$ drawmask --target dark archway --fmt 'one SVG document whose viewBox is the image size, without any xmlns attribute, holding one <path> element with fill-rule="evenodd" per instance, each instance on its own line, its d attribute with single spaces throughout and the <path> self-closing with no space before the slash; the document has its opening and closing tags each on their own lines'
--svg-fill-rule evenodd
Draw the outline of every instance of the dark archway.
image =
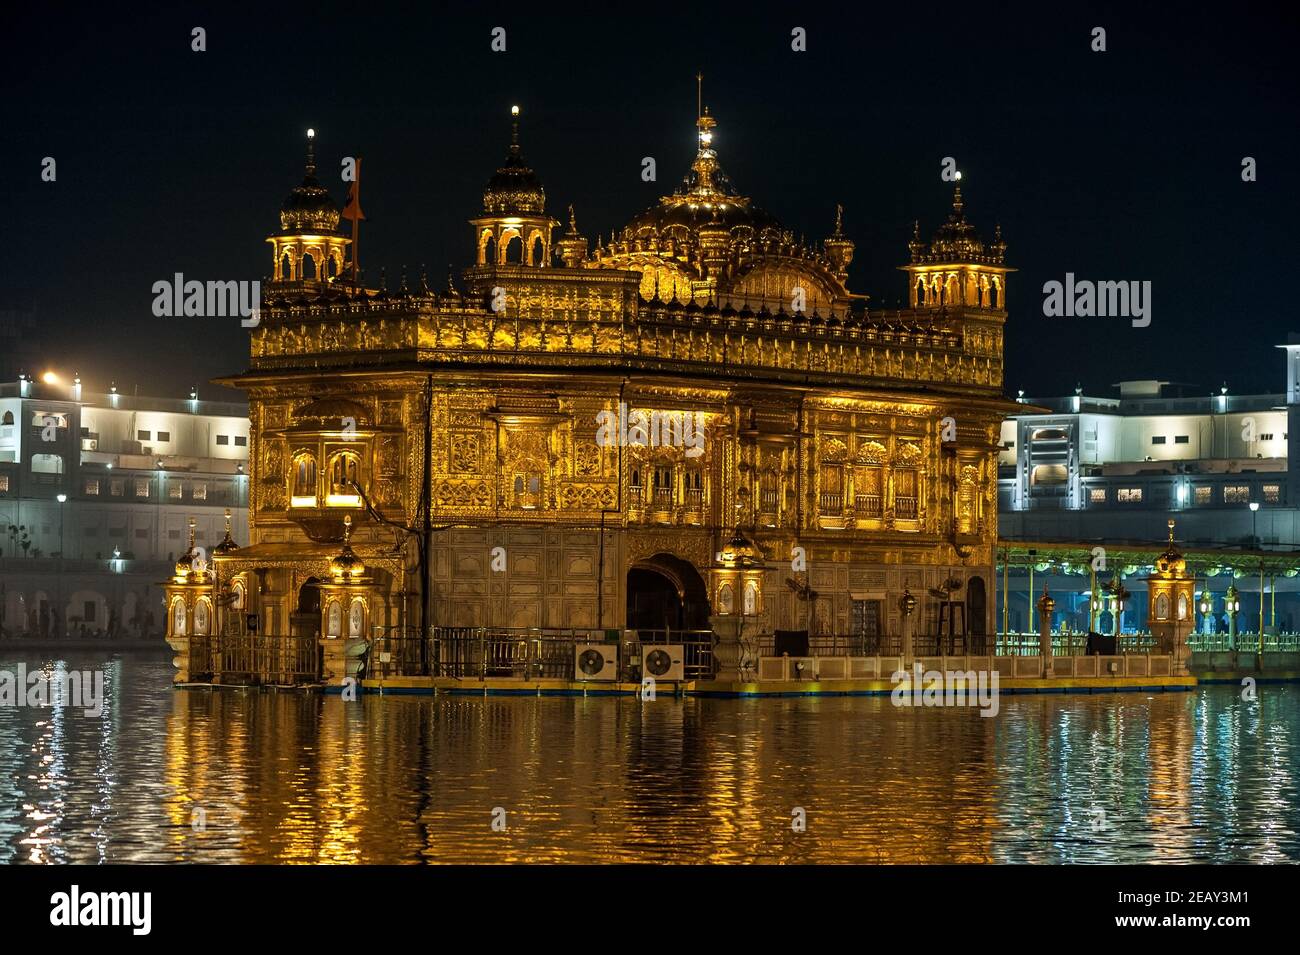
<svg viewBox="0 0 1300 955">
<path fill-rule="evenodd" d="M 979 576 L 973 576 L 967 582 L 967 605 L 966 612 L 970 646 L 981 653 L 985 650 L 987 639 L 987 601 L 985 580 Z"/>
<path fill-rule="evenodd" d="M 305 581 L 299 591 L 296 610 L 291 614 L 291 635 L 302 637 L 319 636 L 321 621 L 321 598 L 318 579 L 313 577 Z"/>
<path fill-rule="evenodd" d="M 708 630 L 711 611 L 704 582 L 697 570 L 688 562 L 669 554 L 658 554 L 638 562 L 629 569 L 627 581 L 627 628 L 639 630 Z"/>
</svg>

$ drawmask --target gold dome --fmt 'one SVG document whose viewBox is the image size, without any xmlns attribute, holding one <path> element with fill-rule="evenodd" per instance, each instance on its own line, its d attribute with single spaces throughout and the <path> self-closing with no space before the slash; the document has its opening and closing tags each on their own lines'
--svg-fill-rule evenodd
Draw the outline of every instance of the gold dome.
<svg viewBox="0 0 1300 955">
<path fill-rule="evenodd" d="M 741 567 L 761 564 L 762 556 L 756 544 L 744 536 L 738 529 L 720 553 L 721 563 L 730 567 Z"/>
<path fill-rule="evenodd" d="M 281 229 L 285 232 L 332 234 L 336 231 L 340 217 L 340 212 L 329 193 L 315 177 L 316 166 L 314 159 L 314 134 L 309 131 L 307 159 L 304 178 L 301 184 L 295 187 L 282 203 L 280 214 Z"/>
<path fill-rule="evenodd" d="M 365 575 L 366 567 L 360 558 L 355 555 L 350 546 L 350 536 L 352 524 L 352 515 L 346 515 L 344 519 L 344 541 L 340 554 L 331 559 L 329 566 L 330 575 L 337 581 L 344 582 L 360 579 Z"/>
<path fill-rule="evenodd" d="M 1155 568 L 1159 574 L 1167 576 L 1185 576 L 1187 561 L 1176 548 L 1174 542 L 1174 533 L 1175 521 L 1171 518 L 1167 523 L 1169 536 L 1166 550 L 1155 560 Z"/>
<path fill-rule="evenodd" d="M 977 233 L 974 226 L 965 219 L 961 188 L 959 184 L 955 187 L 952 211 L 946 223 L 937 230 L 928 246 L 920 238 L 918 222 L 914 227 L 914 234 L 909 246 L 913 263 L 934 263 L 938 264 L 961 263 L 1000 265 L 1004 263 L 1006 245 L 1002 239 L 1000 225 L 996 228 L 994 241 L 986 244 Z"/>
<path fill-rule="evenodd" d="M 237 544 L 235 544 L 231 535 L 231 511 L 227 508 L 225 511 L 225 534 L 223 540 L 214 548 L 213 555 L 227 555 L 232 554 L 239 549 Z"/>
<path fill-rule="evenodd" d="M 195 540 L 196 534 L 196 522 L 194 518 L 189 519 L 189 539 L 187 551 L 177 560 L 174 566 L 174 579 L 180 583 L 200 583 L 208 581 L 212 578 L 205 552 L 200 548 L 196 548 Z"/>
<path fill-rule="evenodd" d="M 522 155 L 518 134 L 518 110 L 516 106 L 513 110 L 512 141 L 505 161 L 488 182 L 484 192 L 484 212 L 491 215 L 504 214 L 540 215 L 544 212 L 545 200 L 545 190 L 538 176 L 527 164 Z"/>
</svg>

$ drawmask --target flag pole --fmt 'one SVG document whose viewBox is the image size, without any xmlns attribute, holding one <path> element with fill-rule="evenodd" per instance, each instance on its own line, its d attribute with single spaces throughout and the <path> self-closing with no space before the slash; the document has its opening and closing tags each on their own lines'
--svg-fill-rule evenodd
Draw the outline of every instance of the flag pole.
<svg viewBox="0 0 1300 955">
<path fill-rule="evenodd" d="M 352 238 L 353 252 L 352 277 L 354 286 L 358 284 L 359 244 L 359 232 L 360 210 L 359 200 L 361 157 L 358 155 L 356 165 L 356 174 L 354 183 L 355 213 L 352 217 Z"/>
</svg>

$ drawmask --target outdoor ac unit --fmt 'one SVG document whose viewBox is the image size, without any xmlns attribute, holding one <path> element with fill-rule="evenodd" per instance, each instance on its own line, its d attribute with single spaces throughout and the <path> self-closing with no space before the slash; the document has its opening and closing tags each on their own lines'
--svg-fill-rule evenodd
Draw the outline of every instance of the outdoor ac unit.
<svg viewBox="0 0 1300 955">
<path fill-rule="evenodd" d="M 684 648 L 680 645 L 655 645 L 647 644 L 642 646 L 642 677 L 650 677 L 658 681 L 681 681 L 685 680 L 684 669 Z"/>
<path fill-rule="evenodd" d="M 574 680 L 579 681 L 615 681 L 618 677 L 618 651 L 617 644 L 584 644 L 580 643 L 575 645 L 574 670 Z"/>
</svg>

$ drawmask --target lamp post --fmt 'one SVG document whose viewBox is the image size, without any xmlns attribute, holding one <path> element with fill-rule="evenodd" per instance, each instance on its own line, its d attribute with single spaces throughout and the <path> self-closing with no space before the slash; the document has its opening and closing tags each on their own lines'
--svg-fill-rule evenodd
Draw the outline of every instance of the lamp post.
<svg viewBox="0 0 1300 955">
<path fill-rule="evenodd" d="M 1225 594 L 1224 602 L 1225 610 L 1229 619 L 1229 650 L 1236 650 L 1237 620 L 1237 614 L 1240 609 L 1239 593 L 1234 583 L 1230 585 Z"/>
<path fill-rule="evenodd" d="M 1202 633 L 1208 635 L 1213 632 L 1212 627 L 1212 614 L 1213 605 L 1211 595 L 1207 586 L 1202 592 L 1198 607 L 1199 610 L 1202 615 Z"/>
<path fill-rule="evenodd" d="M 910 589 L 906 587 L 900 601 L 900 609 L 903 614 L 903 649 L 904 663 L 910 663 L 913 655 L 913 647 L 914 643 L 911 618 L 917 606 L 917 599 L 910 593 Z"/>
<path fill-rule="evenodd" d="M 60 506 L 59 510 L 60 518 L 60 558 L 66 560 L 64 538 L 64 510 L 63 505 L 67 502 L 67 497 L 66 493 L 60 493 L 56 495 L 56 499 Z"/>
<path fill-rule="evenodd" d="M 1036 604 L 1040 614 L 1040 628 L 1039 632 L 1040 648 L 1040 655 L 1043 665 L 1042 676 L 1051 678 L 1053 670 L 1051 634 L 1052 617 L 1055 605 L 1054 600 L 1049 594 L 1046 582 L 1042 594 Z"/>
<path fill-rule="evenodd" d="M 1258 549 L 1257 532 L 1257 515 L 1260 505 L 1256 500 L 1249 503 L 1249 508 L 1252 514 L 1252 532 L 1251 543 L 1252 549 Z"/>
</svg>

